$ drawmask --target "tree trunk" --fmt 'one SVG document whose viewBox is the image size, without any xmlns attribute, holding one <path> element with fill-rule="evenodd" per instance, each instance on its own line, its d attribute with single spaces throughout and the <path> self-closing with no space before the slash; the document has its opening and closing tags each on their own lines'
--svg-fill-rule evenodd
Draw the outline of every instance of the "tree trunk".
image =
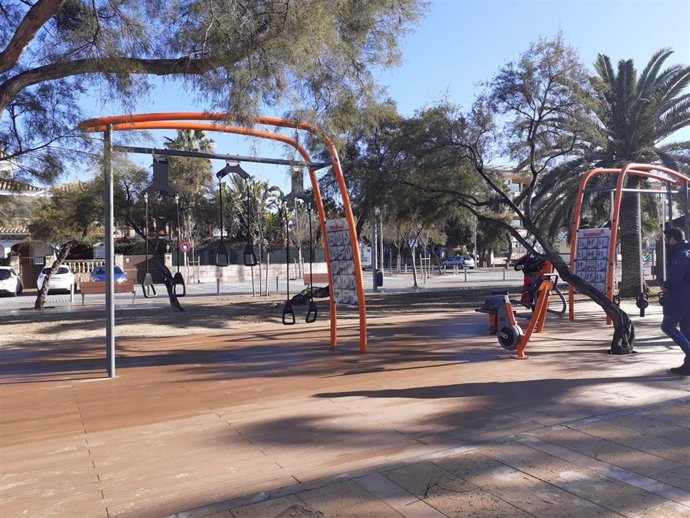
<svg viewBox="0 0 690 518">
<path fill-rule="evenodd" d="M 417 276 L 416 269 L 416 260 L 415 256 L 416 256 L 415 248 L 413 247 L 411 248 L 412 256 L 412 264 L 413 282 L 413 286 L 414 288 L 418 288 Z"/>
<path fill-rule="evenodd" d="M 623 193 L 621 205 L 619 224 L 619 240 L 621 248 L 621 260 L 622 278 L 619 287 L 619 296 L 624 297 L 635 297 L 645 288 L 640 286 L 640 249 L 639 245 L 641 221 L 641 216 L 637 193 Z M 627 186 L 631 188 L 639 188 L 639 177 L 632 177 L 628 179 Z"/>
<path fill-rule="evenodd" d="M 45 278 L 43 284 L 37 293 L 37 296 L 34 307 L 36 309 L 43 309 L 47 300 L 48 292 L 50 288 L 50 282 L 53 275 L 63 263 L 68 255 L 73 245 L 63 245 L 58 251 L 56 258 L 51 267 L 50 273 Z"/>
<path fill-rule="evenodd" d="M 44 308 L 47 299 L 47 295 L 49 290 L 50 277 L 48 275 L 44 280 L 43 284 L 37 293 L 37 296 L 34 307 L 36 309 L 40 309 Z"/>
<path fill-rule="evenodd" d="M 171 306 L 178 311 L 183 312 L 184 308 L 182 307 L 176 294 L 175 295 L 174 287 L 173 276 L 170 270 L 165 265 L 164 261 L 161 257 L 157 252 L 154 256 L 160 267 L 160 269 L 164 276 L 164 283 L 169 297 L 169 301 Z"/>
<path fill-rule="evenodd" d="M 560 256 L 554 249 L 541 243 L 545 250 L 547 256 L 554 266 L 560 277 L 571 285 L 581 293 L 586 295 L 603 309 L 607 316 L 611 318 L 614 326 L 614 335 L 611 343 L 610 354 L 617 355 L 634 354 L 634 345 L 635 333 L 634 326 L 627 313 L 618 306 L 608 299 L 606 295 L 593 287 L 583 279 L 571 272 L 566 264 Z"/>
</svg>

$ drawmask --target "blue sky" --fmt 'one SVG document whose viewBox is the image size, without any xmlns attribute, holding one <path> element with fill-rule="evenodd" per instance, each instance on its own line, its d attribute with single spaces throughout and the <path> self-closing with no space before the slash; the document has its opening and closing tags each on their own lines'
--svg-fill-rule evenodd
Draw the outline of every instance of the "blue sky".
<svg viewBox="0 0 690 518">
<path fill-rule="evenodd" d="M 431 11 L 414 34 L 407 37 L 402 46 L 405 61 L 402 67 L 382 74 L 381 79 L 397 103 L 402 114 L 410 115 L 417 109 L 447 93 L 451 100 L 467 109 L 478 90 L 479 83 L 490 79 L 504 63 L 514 60 L 539 38 L 549 38 L 561 32 L 565 41 L 579 52 L 582 62 L 591 67 L 599 53 L 607 54 L 615 65 L 620 59 L 633 59 L 639 71 L 657 49 L 670 48 L 675 51 L 666 64 L 690 64 L 690 0 L 437 0 L 432 2 Z"/>
<path fill-rule="evenodd" d="M 464 109 L 469 108 L 481 82 L 489 80 L 503 64 L 515 59 L 539 38 L 554 36 L 560 32 L 566 42 L 577 50 L 585 64 L 591 66 L 598 53 L 608 54 L 614 64 L 620 59 L 632 58 L 640 71 L 655 51 L 661 48 L 670 48 L 675 51 L 666 64 L 690 64 L 690 0 L 434 0 L 427 15 L 415 30 L 402 41 L 403 63 L 398 68 L 379 73 L 378 77 L 398 106 L 401 113 L 407 116 L 445 96 Z M 136 112 L 173 111 L 201 111 L 204 107 L 185 100 L 185 94 L 173 85 L 169 84 L 137 107 Z M 218 152 L 232 154 L 256 154 L 284 158 L 281 147 L 266 141 L 214 134 Z M 285 167 L 258 166 L 247 164 L 245 168 L 252 174 L 288 190 L 289 182 Z M 172 133 L 156 132 L 157 145 L 162 145 L 163 135 Z M 690 139 L 690 130 L 685 130 L 678 138 Z M 224 164 L 217 162 L 218 170 Z"/>
</svg>

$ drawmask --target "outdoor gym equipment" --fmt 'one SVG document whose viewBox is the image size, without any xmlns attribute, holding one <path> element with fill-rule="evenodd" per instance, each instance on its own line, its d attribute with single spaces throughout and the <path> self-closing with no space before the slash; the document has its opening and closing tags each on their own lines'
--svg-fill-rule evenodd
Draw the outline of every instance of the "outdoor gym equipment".
<svg viewBox="0 0 690 518">
<path fill-rule="evenodd" d="M 282 315 L 282 323 L 285 325 L 294 325 L 296 321 L 295 316 L 294 309 L 291 302 L 290 295 L 290 276 L 289 272 L 290 264 L 289 228 L 290 224 L 287 208 L 284 212 L 285 220 L 286 255 L 286 270 L 287 292 L 286 301 L 283 308 Z"/>
<path fill-rule="evenodd" d="M 526 359 L 530 358 L 524 352 L 533 333 L 541 333 L 544 327 L 551 293 L 558 281 L 558 276 L 553 273 L 553 266 L 549 261 L 545 261 L 538 278 L 536 291 L 537 295 L 536 303 L 529 321 L 517 321 L 516 315 L 508 295 L 504 293 L 493 295 L 486 300 L 482 307 L 475 311 L 489 314 L 489 334 L 496 334 L 500 345 L 508 351 L 515 351 L 514 359 Z"/>
<path fill-rule="evenodd" d="M 534 312 L 538 297 L 538 291 L 543 275 L 548 274 L 553 272 L 553 265 L 543 256 L 537 254 L 529 253 L 520 258 L 515 264 L 514 269 L 523 273 L 524 277 L 520 301 L 511 301 L 512 305 L 518 303 Z M 548 312 L 560 316 L 564 315 L 567 309 L 567 303 L 565 297 L 556 283 L 550 293 L 556 301 L 555 305 L 550 302 L 547 309 Z"/>
<path fill-rule="evenodd" d="M 103 162 L 105 185 L 104 210 L 106 261 L 106 361 L 109 378 L 115 376 L 114 296 L 111 273 L 114 261 L 113 246 L 113 179 L 112 156 L 113 148 L 112 137 L 113 131 L 168 129 L 176 130 L 183 129 L 224 132 L 269 139 L 286 143 L 296 149 L 307 167 L 318 211 L 322 234 L 326 236 L 326 216 L 316 171 L 322 167 L 331 166 L 340 192 L 346 225 L 343 231 L 347 237 L 347 246 L 352 250 L 352 283 L 344 287 L 333 285 L 334 272 L 331 262 L 335 260 L 330 253 L 329 243 L 324 241 L 329 278 L 331 282 L 330 299 L 330 347 L 335 348 L 337 344 L 337 330 L 336 291 L 341 289 L 341 294 L 354 293 L 359 313 L 359 347 L 361 352 L 367 352 L 367 340 L 366 303 L 357 232 L 349 195 L 337 151 L 331 138 L 315 125 L 303 122 L 263 116 L 243 118 L 244 122 L 310 132 L 324 144 L 330 156 L 330 163 L 326 165 L 312 162 L 310 155 L 296 139 L 283 134 L 250 128 L 227 125 L 227 121 L 232 119 L 232 115 L 225 113 L 161 113 L 135 114 L 105 117 L 82 121 L 80 129 L 87 132 L 103 132 L 104 158 Z M 189 152 L 170 150 L 167 154 L 177 156 L 192 156 L 215 159 L 226 158 L 248 161 L 258 161 L 252 157 L 224 157 L 213 153 Z M 295 162 L 272 159 L 269 163 L 278 164 Z M 117 146 L 118 151 L 132 151 L 131 147 Z"/>
<path fill-rule="evenodd" d="M 314 254 L 312 232 L 313 234 L 312 225 L 312 210 L 311 203 L 307 203 L 307 208 L 309 224 L 309 273 L 310 277 L 309 284 L 309 301 L 308 310 L 305 319 L 305 323 L 312 323 L 316 321 L 318 312 L 318 308 L 314 299 L 313 280 L 313 256 Z"/>
<path fill-rule="evenodd" d="M 177 271 L 174 275 L 170 275 L 166 268 L 163 272 L 165 279 L 165 283 L 170 286 L 171 294 L 177 297 L 184 297 L 186 294 L 186 288 L 183 276 L 179 270 L 180 219 L 179 214 L 179 193 L 169 184 L 169 174 L 167 157 L 153 155 L 153 176 L 152 183 L 148 188 L 144 189 L 146 240 L 147 269 L 142 288 L 145 297 L 149 298 L 155 295 L 152 278 L 148 271 L 148 228 L 149 224 L 148 215 L 148 207 L 149 195 L 162 197 L 173 196 L 175 201 L 177 229 L 177 240 L 178 258 Z M 171 297 L 171 302 L 176 309 L 180 310 L 182 309 L 178 302 Z"/>
<path fill-rule="evenodd" d="M 176 245 L 177 253 L 177 270 L 172 281 L 174 294 L 178 297 L 184 297 L 186 294 L 186 287 L 183 276 L 180 271 L 180 231 L 181 233 L 180 225 L 179 202 L 179 194 L 175 193 L 176 214 L 177 224 L 177 241 Z"/>
<path fill-rule="evenodd" d="M 614 271 L 621 204 L 623 192 L 638 193 L 638 204 L 641 195 L 645 193 L 662 195 L 662 206 L 664 197 L 677 193 L 684 193 L 685 201 L 685 219 L 686 233 L 690 228 L 690 219 L 688 214 L 690 179 L 678 172 L 662 166 L 637 163 L 628 163 L 622 168 L 600 168 L 590 170 L 580 182 L 573 218 L 570 259 L 570 270 L 576 273 L 605 293 L 609 300 L 616 302 Z M 610 228 L 580 230 L 580 224 L 585 192 L 603 191 L 611 193 L 611 213 Z M 627 176 L 635 176 L 665 185 L 667 190 L 624 188 Z M 601 175 L 610 175 L 616 179 L 615 187 L 595 188 L 586 188 L 591 179 Z M 643 290 L 644 280 L 641 267 L 640 292 L 636 298 L 636 304 L 640 311 L 640 316 L 644 316 L 649 303 L 647 295 Z M 574 287 L 569 288 L 569 318 L 574 321 Z M 596 251 L 596 257 L 582 256 L 585 249 L 580 240 L 586 238 L 591 245 L 586 252 L 591 255 L 589 250 Z M 661 266 L 665 279 L 665 251 L 662 245 L 661 250 L 662 255 Z M 642 265 L 641 235 L 639 238 L 640 261 Z M 669 220 L 672 221 L 672 212 L 669 207 Z M 612 320 L 607 315 L 607 323 L 611 324 Z M 665 205 L 662 212 L 666 212 Z"/>
<path fill-rule="evenodd" d="M 318 312 L 318 308 L 314 299 L 313 276 L 313 260 L 314 250 L 313 246 L 312 211 L 312 200 L 303 192 L 301 184 L 302 179 L 301 175 L 297 174 L 297 181 L 293 171 L 293 188 L 291 193 L 286 196 L 286 201 L 295 200 L 302 200 L 307 208 L 309 236 L 309 284 L 307 290 L 307 296 L 308 307 L 305 319 L 305 323 L 312 323 L 316 321 Z M 289 247 L 287 253 L 287 267 L 289 270 Z M 288 275 L 288 300 L 289 298 L 289 273 Z M 290 299 L 290 308 L 292 308 L 292 299 Z M 288 237 L 286 229 L 286 240 Z"/>
<path fill-rule="evenodd" d="M 215 174 L 218 180 L 219 196 L 220 242 L 217 248 L 215 260 L 216 266 L 224 267 L 229 265 L 229 255 L 224 243 L 224 222 L 223 199 L 222 179 L 229 174 L 236 174 L 244 180 L 248 200 L 249 198 L 249 185 L 248 180 L 252 177 L 236 162 L 228 161 L 225 167 Z M 254 249 L 253 243 L 250 238 L 246 245 L 243 254 L 243 265 L 251 267 L 256 266 L 258 262 Z"/>
<path fill-rule="evenodd" d="M 220 237 L 220 241 L 215 253 L 215 265 L 221 267 L 229 266 L 229 257 L 228 252 L 224 244 L 224 219 L 223 200 L 222 177 L 218 176 L 220 172 L 216 174 L 218 179 L 219 203 Z"/>
<path fill-rule="evenodd" d="M 149 224 L 148 201 L 149 197 L 147 192 L 144 192 L 143 199 L 144 197 L 145 211 L 145 227 L 144 231 L 145 237 L 145 254 L 146 258 L 145 263 L 145 275 L 142 284 L 142 290 L 145 298 L 152 298 L 156 296 L 156 291 L 151 274 L 149 271 Z"/>
</svg>

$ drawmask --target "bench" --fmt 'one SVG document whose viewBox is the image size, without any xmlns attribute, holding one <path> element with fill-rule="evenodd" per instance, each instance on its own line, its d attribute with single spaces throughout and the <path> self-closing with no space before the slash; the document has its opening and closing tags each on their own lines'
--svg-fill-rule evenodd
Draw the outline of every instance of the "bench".
<svg viewBox="0 0 690 518">
<path fill-rule="evenodd" d="M 324 283 L 328 284 L 330 281 L 328 273 L 315 273 L 311 275 L 309 274 L 304 274 L 303 279 L 305 285 L 310 285 L 310 277 L 313 284 L 314 283 Z"/>
<path fill-rule="evenodd" d="M 82 306 L 85 302 L 85 295 L 96 294 L 105 294 L 106 289 L 106 285 L 105 281 L 98 282 L 90 281 L 84 281 L 80 283 L 80 289 L 82 300 Z M 131 302 L 134 302 L 136 295 L 136 289 L 132 280 L 127 280 L 119 283 L 115 281 L 114 286 L 114 293 L 132 293 L 133 297 Z"/>
</svg>

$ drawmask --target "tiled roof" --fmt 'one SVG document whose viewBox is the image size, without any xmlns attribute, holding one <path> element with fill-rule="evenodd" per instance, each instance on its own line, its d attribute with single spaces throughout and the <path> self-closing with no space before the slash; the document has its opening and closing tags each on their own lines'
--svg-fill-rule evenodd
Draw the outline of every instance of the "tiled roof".
<svg viewBox="0 0 690 518">
<path fill-rule="evenodd" d="M 26 226 L 14 227 L 4 227 L 0 226 L 0 235 L 29 235 L 29 231 Z"/>
<path fill-rule="evenodd" d="M 39 192 L 43 190 L 43 188 L 37 187 L 30 184 L 25 183 L 10 179 L 0 179 L 0 190 L 15 191 L 28 191 Z"/>
</svg>

